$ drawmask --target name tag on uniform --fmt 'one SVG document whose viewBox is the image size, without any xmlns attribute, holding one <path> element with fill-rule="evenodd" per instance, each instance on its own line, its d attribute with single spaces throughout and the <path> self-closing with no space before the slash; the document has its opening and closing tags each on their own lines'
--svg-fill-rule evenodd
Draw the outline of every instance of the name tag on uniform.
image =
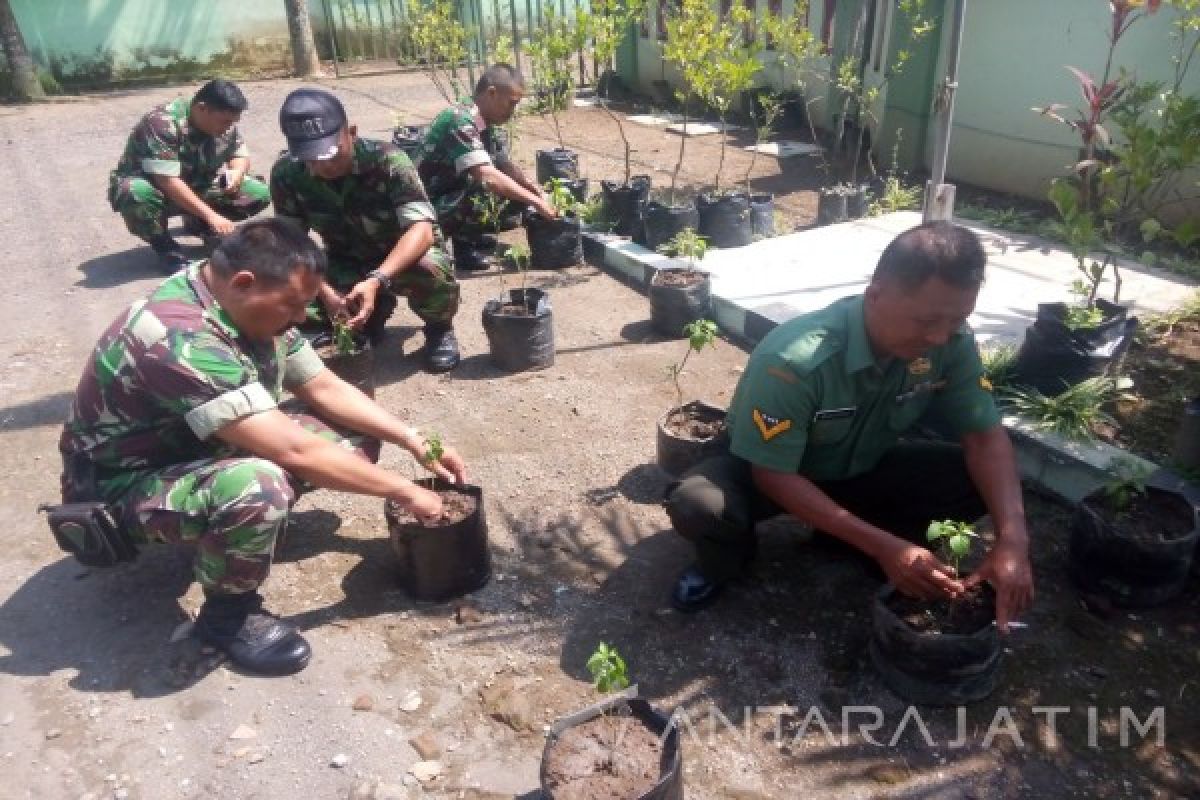
<svg viewBox="0 0 1200 800">
<path fill-rule="evenodd" d="M 813 419 L 814 422 L 842 419 L 853 417 L 856 413 L 858 407 L 845 407 L 841 408 L 820 410 L 815 413 Z"/>
<path fill-rule="evenodd" d="M 916 384 L 909 390 L 896 395 L 895 400 L 897 404 L 906 402 L 921 394 L 941 390 L 947 385 L 947 380 L 944 379 L 936 381 L 924 381 Z"/>
</svg>

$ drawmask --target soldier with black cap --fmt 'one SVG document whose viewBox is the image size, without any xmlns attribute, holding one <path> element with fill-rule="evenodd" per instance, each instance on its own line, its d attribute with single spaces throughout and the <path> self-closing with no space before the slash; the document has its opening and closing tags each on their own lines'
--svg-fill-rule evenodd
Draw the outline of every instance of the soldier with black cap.
<svg viewBox="0 0 1200 800">
<path fill-rule="evenodd" d="M 280 112 L 280 124 L 289 146 L 271 171 L 270 190 L 276 213 L 320 234 L 327 252 L 329 267 L 312 312 L 326 322 L 341 317 L 376 341 L 382 337 L 386 321 L 396 306 L 396 295 L 406 296 L 413 312 L 425 322 L 424 362 L 431 372 L 445 372 L 457 365 L 461 357 L 452 325 L 459 303 L 460 291 L 436 216 L 410 158 L 390 143 L 358 137 L 339 100 L 326 90 L 305 87 L 288 94 Z"/>
</svg>

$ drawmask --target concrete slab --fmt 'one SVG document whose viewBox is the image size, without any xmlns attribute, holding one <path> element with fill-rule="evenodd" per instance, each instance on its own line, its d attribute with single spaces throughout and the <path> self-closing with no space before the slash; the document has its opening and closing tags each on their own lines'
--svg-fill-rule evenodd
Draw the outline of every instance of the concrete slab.
<svg viewBox="0 0 1200 800">
<path fill-rule="evenodd" d="M 822 148 L 814 144 L 789 140 L 781 140 L 770 142 L 748 146 L 744 148 L 747 152 L 754 152 L 778 158 L 786 158 L 805 155 L 812 155 L 822 152 Z"/>
<path fill-rule="evenodd" d="M 637 124 L 649 126 L 663 126 L 672 124 L 682 121 L 682 116 L 667 112 L 660 114 L 649 114 L 631 115 L 627 117 L 628 120 Z"/>
<path fill-rule="evenodd" d="M 666 127 L 667 132 L 678 133 L 688 137 L 693 137 L 711 135 L 723 132 L 743 130 L 743 126 L 739 126 L 731 124 L 694 122 L 671 124 Z"/>
</svg>

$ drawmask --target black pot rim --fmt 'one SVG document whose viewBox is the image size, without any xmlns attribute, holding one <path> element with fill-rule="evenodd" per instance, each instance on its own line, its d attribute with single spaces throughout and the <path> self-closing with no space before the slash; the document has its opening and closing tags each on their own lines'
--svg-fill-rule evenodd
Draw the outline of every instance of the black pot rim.
<svg viewBox="0 0 1200 800">
<path fill-rule="evenodd" d="M 886 604 L 886 600 L 898 591 L 893 584 L 887 583 L 877 591 L 875 598 L 875 606 L 878 612 L 882 613 L 906 630 L 911 636 L 925 640 L 932 640 L 945 641 L 971 639 L 975 640 L 996 637 L 996 626 L 992 623 L 988 623 L 971 633 L 965 634 L 958 634 L 916 630 L 899 618 Z M 997 647 L 999 646 L 997 637 Z"/>
</svg>

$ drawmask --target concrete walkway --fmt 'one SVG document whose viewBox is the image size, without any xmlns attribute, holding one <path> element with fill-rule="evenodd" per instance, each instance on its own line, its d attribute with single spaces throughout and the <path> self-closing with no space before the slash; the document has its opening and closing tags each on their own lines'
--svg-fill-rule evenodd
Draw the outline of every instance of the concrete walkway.
<svg viewBox="0 0 1200 800">
<path fill-rule="evenodd" d="M 711 250 L 700 266 L 713 275 L 714 316 L 725 331 L 755 343 L 779 323 L 863 289 L 883 249 L 897 234 L 920 223 L 919 212 L 899 212 L 767 239 L 741 248 Z M 967 225 L 982 237 L 989 256 L 987 280 L 970 321 L 981 341 L 1020 342 L 1040 303 L 1070 300 L 1069 287 L 1079 275 L 1072 255 L 1058 245 L 1038 237 L 1014 234 L 971 223 Z M 1164 312 L 1183 303 L 1195 287 L 1180 277 L 1134 263 L 1122 263 L 1122 303 L 1130 306 L 1135 314 Z M 627 241 L 589 233 L 595 244 L 603 244 L 605 265 L 642 285 L 658 268 L 678 262 Z M 1112 280 L 1105 283 L 1101 295 L 1111 299 Z"/>
</svg>

